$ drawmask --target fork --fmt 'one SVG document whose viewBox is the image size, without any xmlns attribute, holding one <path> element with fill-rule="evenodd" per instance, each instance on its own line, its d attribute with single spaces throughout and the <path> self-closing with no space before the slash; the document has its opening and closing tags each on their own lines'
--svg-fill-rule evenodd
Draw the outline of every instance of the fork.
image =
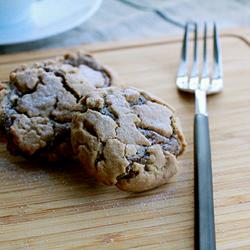
<svg viewBox="0 0 250 250">
<path fill-rule="evenodd" d="M 177 88 L 182 91 L 187 92 L 194 93 L 195 97 L 194 137 L 194 158 L 195 200 L 195 249 L 202 250 L 216 250 L 216 245 L 214 215 L 213 192 L 212 171 L 209 127 L 207 109 L 207 95 L 218 93 L 222 91 L 223 87 L 223 82 L 221 56 L 218 33 L 216 23 L 213 26 L 213 72 L 210 78 L 207 56 L 207 23 L 204 24 L 203 43 L 203 62 L 200 77 L 199 75 L 198 52 L 198 25 L 194 22 L 194 47 L 192 68 L 190 75 L 188 72 L 188 48 L 190 23 L 186 23 L 182 46 L 181 59 L 176 81 Z"/>
</svg>

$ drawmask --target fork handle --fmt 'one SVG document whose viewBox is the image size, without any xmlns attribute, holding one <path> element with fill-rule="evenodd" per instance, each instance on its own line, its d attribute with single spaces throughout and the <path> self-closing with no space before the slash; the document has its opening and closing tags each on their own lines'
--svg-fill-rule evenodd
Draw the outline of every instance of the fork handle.
<svg viewBox="0 0 250 250">
<path fill-rule="evenodd" d="M 195 183 L 195 249 L 200 250 L 215 250 L 216 247 L 214 216 L 213 193 L 212 172 L 211 157 L 208 116 L 204 114 L 196 114 L 194 121 L 194 151 L 195 177 L 194 175 Z"/>
</svg>

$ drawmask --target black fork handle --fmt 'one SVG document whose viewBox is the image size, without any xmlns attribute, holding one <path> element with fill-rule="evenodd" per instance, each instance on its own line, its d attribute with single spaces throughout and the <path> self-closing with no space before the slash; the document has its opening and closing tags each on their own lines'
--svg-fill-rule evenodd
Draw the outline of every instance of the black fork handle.
<svg viewBox="0 0 250 250">
<path fill-rule="evenodd" d="M 211 156 L 210 142 L 209 129 L 208 116 L 203 114 L 196 114 L 194 122 L 194 149 L 195 177 L 194 175 L 195 183 L 195 249 L 200 250 L 216 250 L 215 228 L 214 219 L 213 189 L 212 175 Z"/>
</svg>

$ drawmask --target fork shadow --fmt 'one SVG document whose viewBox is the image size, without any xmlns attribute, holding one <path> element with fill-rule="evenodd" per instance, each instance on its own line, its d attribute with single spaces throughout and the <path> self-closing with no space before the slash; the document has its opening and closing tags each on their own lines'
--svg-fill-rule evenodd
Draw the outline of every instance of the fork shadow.
<svg viewBox="0 0 250 250">
<path fill-rule="evenodd" d="M 189 103 L 194 102 L 194 94 L 192 93 L 180 91 L 178 88 L 178 96 L 183 100 L 181 101 L 186 101 L 184 102 Z"/>
<path fill-rule="evenodd" d="M 195 103 L 195 98 L 194 93 L 184 92 L 178 89 L 178 98 L 182 99 L 180 100 L 186 103 L 184 104 L 191 105 L 189 106 L 193 109 L 195 107 L 193 107 Z M 208 96 L 207 99 L 207 104 L 208 104 L 218 98 L 218 95 L 214 94 L 210 94 L 208 99 Z"/>
</svg>

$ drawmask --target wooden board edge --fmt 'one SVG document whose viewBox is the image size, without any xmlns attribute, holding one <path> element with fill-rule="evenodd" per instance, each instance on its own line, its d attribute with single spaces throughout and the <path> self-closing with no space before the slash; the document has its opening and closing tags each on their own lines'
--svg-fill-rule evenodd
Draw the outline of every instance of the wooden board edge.
<svg viewBox="0 0 250 250">
<path fill-rule="evenodd" d="M 99 53 L 108 51 L 113 50 L 111 51 L 117 50 L 148 46 L 154 46 L 161 45 L 167 43 L 175 43 L 181 41 L 182 37 L 178 36 L 174 36 L 170 37 L 166 37 L 155 38 L 134 40 L 124 41 L 118 41 L 104 42 L 106 43 L 101 42 L 90 44 L 83 44 L 76 46 L 72 47 L 56 48 L 44 49 L 32 51 L 24 52 L 13 53 L 13 54 L 0 55 L 0 65 L 12 63 L 16 63 L 24 61 L 30 61 L 39 60 L 43 59 L 57 56 L 62 55 L 66 52 L 73 52 L 79 50 L 85 50 L 91 53 Z M 234 37 L 239 39 L 245 43 L 250 47 L 250 29 L 246 28 L 239 29 L 234 29 L 224 30 L 220 32 L 221 36 L 226 37 Z"/>
</svg>

